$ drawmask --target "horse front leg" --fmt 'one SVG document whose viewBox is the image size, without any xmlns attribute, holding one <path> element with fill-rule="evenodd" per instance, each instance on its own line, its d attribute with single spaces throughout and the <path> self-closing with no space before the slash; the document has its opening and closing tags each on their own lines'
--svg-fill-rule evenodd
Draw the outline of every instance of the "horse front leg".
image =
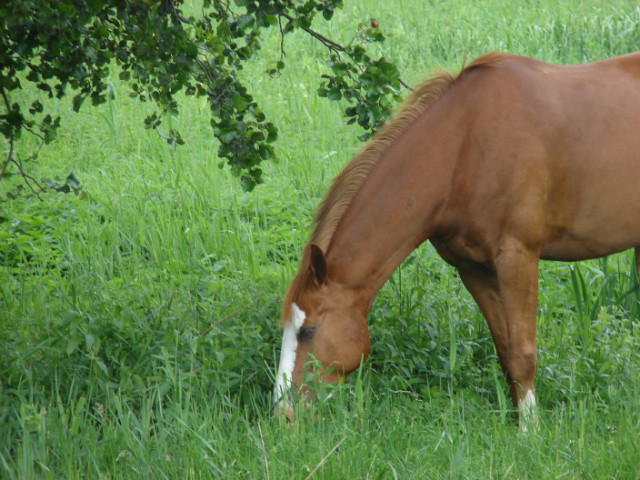
<svg viewBox="0 0 640 480">
<path fill-rule="evenodd" d="M 494 272 L 490 272 L 483 267 L 476 268 L 467 266 L 467 268 L 458 268 L 458 270 L 461 280 L 476 302 L 486 320 L 496 348 L 498 359 L 503 371 L 509 382 L 511 381 L 508 369 L 507 356 L 508 358 L 508 333 L 505 315 L 503 309 L 497 282 L 497 277 Z"/>
<path fill-rule="evenodd" d="M 514 244 L 505 244 L 495 259 L 495 270 L 490 270 L 483 266 L 468 266 L 458 269 L 461 279 L 477 303 L 487 322 L 492 335 L 500 363 L 509 383 L 512 402 L 518 413 L 518 418 L 521 428 L 525 430 L 531 425 L 535 425 L 535 397 L 533 384 L 537 359 L 536 348 L 536 318 L 538 275 L 538 256 Z"/>
<path fill-rule="evenodd" d="M 537 361 L 536 338 L 538 287 L 538 274 L 539 252 L 527 248 L 516 240 L 512 239 L 502 242 L 494 262 L 499 292 L 505 319 L 508 341 L 506 364 L 511 378 L 511 396 L 518 409 L 522 430 L 526 431 L 529 426 L 536 427 L 534 379 Z"/>
</svg>

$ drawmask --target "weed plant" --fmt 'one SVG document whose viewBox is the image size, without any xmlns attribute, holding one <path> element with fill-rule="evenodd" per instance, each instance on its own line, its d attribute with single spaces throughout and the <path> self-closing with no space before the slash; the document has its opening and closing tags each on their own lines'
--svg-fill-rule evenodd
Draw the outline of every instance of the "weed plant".
<svg viewBox="0 0 640 480">
<path fill-rule="evenodd" d="M 49 102 L 45 107 L 60 112 L 64 120 L 60 136 L 29 168 L 32 176 L 61 183 L 72 171 L 83 186 L 80 194 L 49 193 L 41 201 L 27 195 L 0 203 L 0 477 L 10 479 L 52 478 L 326 478 L 640 478 L 640 297 L 631 252 L 579 264 L 541 263 L 538 335 L 539 365 L 536 381 L 541 427 L 536 434 L 518 435 L 508 394 L 486 323 L 454 272 L 425 244 L 410 256 L 381 291 L 371 313 L 372 356 L 347 383 L 334 387 L 332 401 L 318 402 L 293 425 L 272 416 L 271 394 L 280 345 L 279 313 L 281 298 L 296 269 L 314 208 L 332 179 L 359 147 L 356 128 L 345 127 L 339 109 L 315 96 L 319 76 L 325 71 L 320 45 L 300 34 L 285 43 L 287 69 L 276 79 L 262 73 L 280 54 L 277 28 L 266 40 L 265 51 L 244 74 L 252 78 L 253 93 L 279 128 L 278 161 L 266 167 L 266 184 L 246 195 L 225 169 L 218 169 L 205 103 L 185 97 L 181 115 L 170 120 L 182 133 L 187 145 L 174 149 L 142 127 L 147 105 L 134 103 L 113 73 L 114 100 L 74 115 L 68 102 Z M 346 3 L 333 22 L 316 27 L 343 44 L 353 39 L 358 22 L 375 17 L 388 38 L 381 48 L 412 84 L 433 68 L 457 69 L 481 53 L 499 49 L 558 63 L 588 62 L 640 49 L 640 8 L 632 1 L 422 1 L 382 2 L 359 0 Z M 12 183 L 2 181 L 0 195 L 14 191 Z M 34 147 L 26 136 L 19 148 Z"/>
</svg>

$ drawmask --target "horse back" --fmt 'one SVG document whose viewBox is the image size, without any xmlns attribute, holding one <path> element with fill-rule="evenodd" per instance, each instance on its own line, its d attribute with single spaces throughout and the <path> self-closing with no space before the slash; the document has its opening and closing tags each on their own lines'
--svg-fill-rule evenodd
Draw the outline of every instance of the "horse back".
<svg viewBox="0 0 640 480">
<path fill-rule="evenodd" d="M 441 112 L 456 108 L 464 113 L 458 116 L 459 155 L 456 159 L 449 200 L 449 218 L 461 244 L 498 245 L 504 236 L 520 238 L 534 249 L 538 249 L 543 258 L 569 260 L 598 257 L 640 245 L 640 54 L 632 54 L 585 65 L 557 66 L 524 57 L 505 55 L 481 57 L 463 71 L 455 88 L 442 101 Z"/>
</svg>

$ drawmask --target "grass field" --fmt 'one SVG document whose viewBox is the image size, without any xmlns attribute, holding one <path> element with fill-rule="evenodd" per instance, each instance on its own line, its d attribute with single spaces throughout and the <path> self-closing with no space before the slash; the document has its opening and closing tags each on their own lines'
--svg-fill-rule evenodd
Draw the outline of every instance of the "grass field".
<svg viewBox="0 0 640 480">
<path fill-rule="evenodd" d="M 521 435 L 516 428 L 506 388 L 486 323 L 455 273 L 426 244 L 411 255 L 381 291 L 370 315 L 371 359 L 345 384 L 335 389 L 333 401 L 315 405 L 311 413 L 292 425 L 272 416 L 271 395 L 280 342 L 279 307 L 307 236 L 313 210 L 332 178 L 358 149 L 357 129 L 345 126 L 339 108 L 315 96 L 319 77 L 325 70 L 323 46 L 301 34 L 286 40 L 287 68 L 278 79 L 261 74 L 278 55 L 279 35 L 275 30 L 265 37 L 262 55 L 244 72 L 265 112 L 281 129 L 276 149 L 279 161 L 266 167 L 266 183 L 248 195 L 216 160 L 206 103 L 185 98 L 180 115 L 171 120 L 188 143 L 175 149 L 141 126 L 148 106 L 130 101 L 126 87 L 113 75 L 114 100 L 73 115 L 70 100 L 47 104 L 64 117 L 58 141 L 44 148 L 32 175 L 61 182 L 72 170 L 83 185 L 81 195 L 48 193 L 42 202 L 30 196 L 0 204 L 0 479 L 251 478 L 376 479 L 401 478 L 640 479 L 640 298 L 631 252 L 579 264 L 541 263 L 536 390 L 541 427 L 536 434 Z M 375 16 L 388 39 L 381 47 L 411 84 L 434 68 L 456 69 L 486 51 L 503 50 L 558 63 L 586 62 L 640 50 L 640 9 L 634 1 L 396 1 L 350 0 L 329 25 L 319 19 L 314 27 L 336 41 L 349 43 L 359 22 Z M 35 147 L 26 136 L 19 146 L 22 150 Z M 14 187 L 3 181 L 1 197 Z"/>
</svg>

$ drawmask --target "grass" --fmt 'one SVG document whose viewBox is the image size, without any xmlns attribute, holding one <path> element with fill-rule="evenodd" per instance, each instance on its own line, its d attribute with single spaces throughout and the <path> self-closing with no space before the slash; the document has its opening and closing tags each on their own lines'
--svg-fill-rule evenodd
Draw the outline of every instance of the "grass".
<svg viewBox="0 0 640 480">
<path fill-rule="evenodd" d="M 280 340 L 278 317 L 281 298 L 295 269 L 314 208 L 333 177 L 357 150 L 356 130 L 344 126 L 340 111 L 315 96 L 318 76 L 324 72 L 323 47 L 300 34 L 285 43 L 288 69 L 276 80 L 260 74 L 278 55 L 279 37 L 275 31 L 265 38 L 265 51 L 245 73 L 261 106 L 280 128 L 279 162 L 267 166 L 265 185 L 246 195 L 227 171 L 218 169 L 205 103 L 184 98 L 180 115 L 172 120 L 188 144 L 175 150 L 141 127 L 148 106 L 131 102 L 114 72 L 114 101 L 72 115 L 70 102 L 52 102 L 47 107 L 63 114 L 63 132 L 30 168 L 34 177 L 62 181 L 72 170 L 82 183 L 82 195 L 48 194 L 44 202 L 25 197 L 0 204 L 0 478 L 532 478 L 640 478 L 640 300 L 631 253 L 579 264 L 542 263 L 540 272 L 538 401 L 541 420 L 539 433 L 521 436 L 516 430 L 506 388 L 485 321 L 455 274 L 427 244 L 411 255 L 381 291 L 370 316 L 373 354 L 361 370 L 335 392 L 332 402 L 321 403 L 294 425 L 271 416 L 271 393 Z M 316 28 L 337 41 L 349 42 L 359 21 L 375 17 L 389 38 L 382 48 L 412 84 L 433 67 L 452 69 L 488 50 L 501 49 L 563 64 L 590 61 L 638 50 L 640 43 L 640 10 L 632 1 L 534 2 L 378 2 L 350 1 L 329 26 L 319 21 Z M 34 147 L 25 136 L 19 148 Z M 3 182 L 1 196 L 13 187 Z"/>
</svg>

